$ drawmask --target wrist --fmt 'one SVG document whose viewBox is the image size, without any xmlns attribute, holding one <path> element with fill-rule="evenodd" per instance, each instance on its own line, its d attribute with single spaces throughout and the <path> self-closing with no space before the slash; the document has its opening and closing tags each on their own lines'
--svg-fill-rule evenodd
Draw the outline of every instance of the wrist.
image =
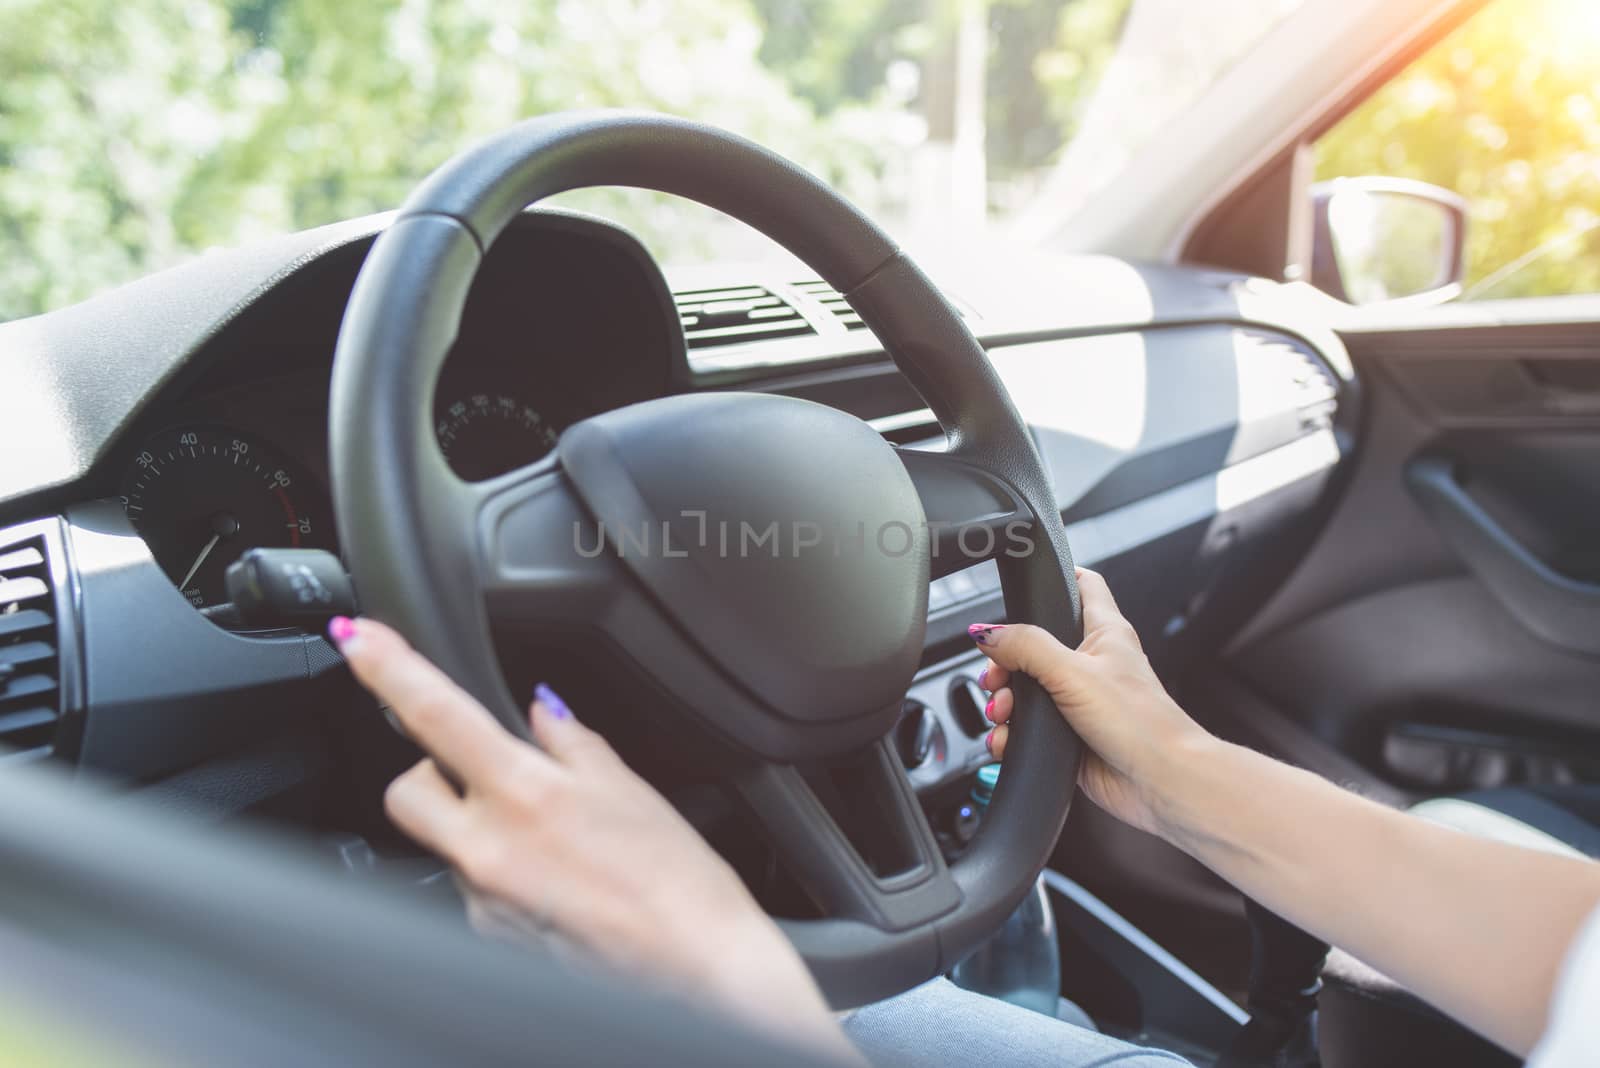
<svg viewBox="0 0 1600 1068">
<path fill-rule="evenodd" d="M 1196 840 L 1205 834 L 1209 813 L 1220 801 L 1225 784 L 1216 774 L 1237 747 L 1210 734 L 1190 721 L 1174 740 L 1157 748 L 1157 766 L 1148 780 L 1146 803 L 1156 826 L 1152 828 L 1159 837 L 1178 848 L 1191 853 Z"/>
<path fill-rule="evenodd" d="M 719 950 L 710 961 L 705 988 L 728 1010 L 770 1033 L 838 1054 L 853 1049 L 806 966 L 782 931 L 765 913 L 758 910 L 753 915 L 733 917 L 715 943 Z"/>
</svg>

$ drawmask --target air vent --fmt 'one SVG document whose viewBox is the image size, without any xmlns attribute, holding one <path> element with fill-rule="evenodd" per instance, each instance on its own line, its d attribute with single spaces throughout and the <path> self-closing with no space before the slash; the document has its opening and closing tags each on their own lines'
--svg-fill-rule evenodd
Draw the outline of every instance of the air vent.
<svg viewBox="0 0 1600 1068">
<path fill-rule="evenodd" d="M 1321 408 L 1337 398 L 1338 388 L 1332 375 L 1318 358 L 1304 348 L 1279 335 L 1250 330 L 1240 331 L 1255 352 L 1287 371 L 1298 407 L 1305 408 L 1314 407 Z"/>
<path fill-rule="evenodd" d="M 825 281 L 813 278 L 791 283 L 792 288 L 806 295 L 833 315 L 838 322 L 850 331 L 867 329 L 867 325 L 843 296 Z M 959 299 L 945 294 L 961 318 L 970 322 L 979 318 L 971 307 Z"/>
<path fill-rule="evenodd" d="M 814 328 L 796 308 L 765 287 L 747 286 L 683 291 L 674 293 L 674 299 L 685 334 L 687 345 L 691 351 L 723 346 L 814 334 Z"/>
<path fill-rule="evenodd" d="M 1337 397 L 1337 389 L 1330 373 L 1313 355 L 1297 349 L 1289 349 L 1292 364 L 1291 375 L 1302 406 L 1320 405 Z"/>
<path fill-rule="evenodd" d="M 847 330 L 866 329 L 866 324 L 841 294 L 826 282 L 819 279 L 815 279 L 792 283 L 793 288 L 805 294 L 828 310 Z"/>
<path fill-rule="evenodd" d="M 0 547 L 0 746 L 7 750 L 0 760 L 30 759 L 51 755 L 60 713 L 59 655 L 55 596 L 47 558 L 46 538 L 35 536 Z"/>
</svg>

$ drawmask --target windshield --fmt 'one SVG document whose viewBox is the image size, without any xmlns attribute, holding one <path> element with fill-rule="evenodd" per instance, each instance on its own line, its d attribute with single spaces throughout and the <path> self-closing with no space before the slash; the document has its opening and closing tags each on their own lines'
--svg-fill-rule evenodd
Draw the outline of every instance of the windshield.
<svg viewBox="0 0 1600 1068">
<path fill-rule="evenodd" d="M 1028 226 L 1029 208 L 1049 198 L 1052 218 L 1112 180 L 1130 157 L 1301 0 L 625 0 L 0 0 L 0 320 L 59 307 L 206 250 L 396 207 L 420 177 L 475 139 L 531 115 L 574 107 L 623 106 L 672 112 L 731 128 L 813 169 L 912 246 L 930 234 L 946 241 L 1009 227 L 1011 238 L 1042 240 L 1049 228 Z M 660 259 L 669 263 L 762 258 L 769 247 L 741 228 L 692 204 L 633 192 L 606 190 L 571 193 L 562 202 L 610 216 L 637 232 Z"/>
</svg>

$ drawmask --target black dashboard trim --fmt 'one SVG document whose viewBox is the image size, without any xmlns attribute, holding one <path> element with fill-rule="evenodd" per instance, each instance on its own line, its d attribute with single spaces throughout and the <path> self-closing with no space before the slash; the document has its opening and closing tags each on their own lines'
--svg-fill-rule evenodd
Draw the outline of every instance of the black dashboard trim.
<svg viewBox="0 0 1600 1068">
<path fill-rule="evenodd" d="M 278 289 L 298 283 L 314 283 L 318 269 L 348 273 L 351 285 L 372 241 L 395 217 L 386 213 L 288 235 L 242 249 L 214 252 L 107 292 L 82 303 L 27 319 L 0 323 L 0 353 L 6 358 L 5 389 L 0 389 L 0 523 L 60 510 L 74 500 L 114 490 L 116 459 L 188 398 L 227 384 L 212 377 L 221 345 Z M 637 264 L 664 322 L 677 325 L 677 310 L 658 264 L 634 235 L 607 220 L 566 209 L 538 208 L 525 212 L 512 224 L 583 233 L 614 246 Z M 680 328 L 668 332 L 666 392 L 684 392 L 693 385 Z"/>
</svg>

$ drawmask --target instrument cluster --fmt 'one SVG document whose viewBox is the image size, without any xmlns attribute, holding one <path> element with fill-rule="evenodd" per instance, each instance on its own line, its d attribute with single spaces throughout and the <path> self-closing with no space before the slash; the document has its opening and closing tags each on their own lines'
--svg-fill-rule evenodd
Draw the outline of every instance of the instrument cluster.
<svg viewBox="0 0 1600 1068">
<path fill-rule="evenodd" d="M 458 337 L 435 383 L 431 418 L 438 446 L 451 469 L 466 482 L 488 479 L 539 460 L 553 450 L 564 427 L 591 415 L 668 393 L 683 364 L 683 335 L 659 272 L 633 240 L 607 224 L 564 216 L 530 214 L 508 229 L 482 264 L 467 300 Z M 212 343 L 211 364 L 191 389 L 147 419 L 117 463 L 113 483 L 131 522 L 180 592 L 199 609 L 225 603 L 224 573 L 244 552 L 255 547 L 338 548 L 328 474 L 328 390 L 342 298 L 331 315 L 298 306 L 299 315 L 274 315 L 275 294 L 269 292 L 232 333 L 225 331 Z M 330 257 L 323 280 L 347 298 L 358 262 Z M 301 304 L 303 292 L 282 294 L 281 304 Z"/>
</svg>

